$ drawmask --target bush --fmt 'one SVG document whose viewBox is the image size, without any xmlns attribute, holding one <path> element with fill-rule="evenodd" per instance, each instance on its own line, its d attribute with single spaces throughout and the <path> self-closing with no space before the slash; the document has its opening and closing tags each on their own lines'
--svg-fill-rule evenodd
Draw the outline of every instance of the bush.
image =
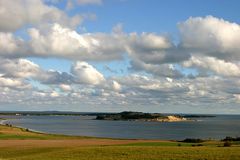
<svg viewBox="0 0 240 160">
<path fill-rule="evenodd" d="M 192 144 L 192 147 L 196 147 L 203 146 L 202 144 Z"/>
<path fill-rule="evenodd" d="M 227 141 L 223 143 L 225 144 L 222 146 L 227 147 L 231 147 L 232 143 L 231 145 L 231 142 Z"/>
<path fill-rule="evenodd" d="M 181 142 L 192 143 L 201 143 L 205 141 L 201 139 L 185 138 L 187 139 L 185 139 Z"/>
<path fill-rule="evenodd" d="M 104 120 L 105 116 L 101 115 L 98 115 L 96 118 L 96 120 Z"/>
<path fill-rule="evenodd" d="M 234 137 L 236 138 L 232 137 L 227 136 L 227 138 L 226 136 L 223 140 L 222 138 L 222 141 L 240 141 L 240 137 Z"/>
</svg>

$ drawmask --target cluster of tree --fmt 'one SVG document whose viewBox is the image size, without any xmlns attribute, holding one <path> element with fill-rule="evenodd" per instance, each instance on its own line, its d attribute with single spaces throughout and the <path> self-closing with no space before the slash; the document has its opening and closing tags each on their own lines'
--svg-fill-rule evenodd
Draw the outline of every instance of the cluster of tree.
<svg viewBox="0 0 240 160">
<path fill-rule="evenodd" d="M 206 140 L 200 139 L 191 138 L 187 138 L 179 142 L 193 143 L 201 143 L 205 141 Z"/>
<path fill-rule="evenodd" d="M 222 138 L 222 141 L 240 141 L 240 137 L 234 137 L 236 138 L 232 137 L 227 136 L 227 138 L 226 136 L 223 140 Z"/>
<path fill-rule="evenodd" d="M 153 119 L 160 118 L 164 118 L 166 117 L 161 114 L 157 113 L 150 113 L 136 112 L 124 111 L 124 112 L 112 114 L 101 115 L 97 115 L 96 119 L 99 120 L 128 120 L 145 119 Z"/>
</svg>

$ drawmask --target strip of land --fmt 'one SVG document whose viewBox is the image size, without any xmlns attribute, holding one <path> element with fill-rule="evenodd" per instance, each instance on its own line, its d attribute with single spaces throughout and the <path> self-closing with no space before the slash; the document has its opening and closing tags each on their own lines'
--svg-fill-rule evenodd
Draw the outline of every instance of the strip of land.
<svg viewBox="0 0 240 160">
<path fill-rule="evenodd" d="M 140 112 L 124 111 L 124 112 L 108 114 L 103 114 L 97 115 L 96 120 L 119 120 L 136 121 L 142 121 L 159 122 L 174 122 L 185 121 L 189 121 L 192 119 L 188 119 L 182 116 L 178 115 L 165 115 L 158 113 L 146 113 Z"/>
</svg>

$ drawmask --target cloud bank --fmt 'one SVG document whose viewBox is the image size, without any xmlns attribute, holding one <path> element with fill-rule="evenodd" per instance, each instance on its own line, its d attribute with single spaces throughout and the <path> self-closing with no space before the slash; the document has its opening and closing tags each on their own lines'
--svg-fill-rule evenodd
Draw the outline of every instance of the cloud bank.
<svg viewBox="0 0 240 160">
<path fill-rule="evenodd" d="M 0 104 L 34 105 L 61 105 L 68 104 L 73 105 L 116 106 L 121 107 L 134 106 L 155 106 L 159 107 L 170 106 L 208 106 L 224 104 L 237 106 L 240 102 L 240 46 L 240 25 L 236 23 L 212 16 L 200 17 L 191 17 L 183 22 L 179 22 L 177 26 L 180 33 L 179 42 L 175 43 L 168 37 L 160 34 L 147 32 L 139 33 L 131 32 L 125 33 L 119 25 L 108 33 L 95 32 L 87 33 L 81 33 L 75 28 L 81 24 L 83 19 L 81 15 L 70 16 L 63 10 L 39 0 L 33 1 L 28 0 L 10 1 L 0 0 L 0 94 Z M 49 58 L 66 59 L 72 62 L 69 71 L 63 72 L 53 69 L 47 69 L 28 59 L 33 57 L 38 58 Z M 125 61 L 129 61 L 128 72 L 121 75 L 114 71 L 110 77 L 105 71 L 99 69 L 94 65 L 121 61 Z M 80 0 L 72 2 L 79 5 L 102 4 L 102 0 Z M 25 37 L 15 33 L 19 30 L 27 31 Z"/>
</svg>

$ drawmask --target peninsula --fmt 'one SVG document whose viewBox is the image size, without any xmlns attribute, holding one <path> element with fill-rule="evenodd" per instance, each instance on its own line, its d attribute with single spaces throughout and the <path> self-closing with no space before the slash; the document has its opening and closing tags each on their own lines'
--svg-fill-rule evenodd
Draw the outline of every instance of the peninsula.
<svg viewBox="0 0 240 160">
<path fill-rule="evenodd" d="M 97 115 L 96 120 L 121 120 L 138 121 L 148 121 L 165 122 L 170 122 L 185 121 L 190 120 L 186 118 L 178 115 L 165 115 L 158 113 L 147 113 L 139 112 L 123 111 L 125 112 L 118 113 L 106 114 L 102 115 Z"/>
</svg>

